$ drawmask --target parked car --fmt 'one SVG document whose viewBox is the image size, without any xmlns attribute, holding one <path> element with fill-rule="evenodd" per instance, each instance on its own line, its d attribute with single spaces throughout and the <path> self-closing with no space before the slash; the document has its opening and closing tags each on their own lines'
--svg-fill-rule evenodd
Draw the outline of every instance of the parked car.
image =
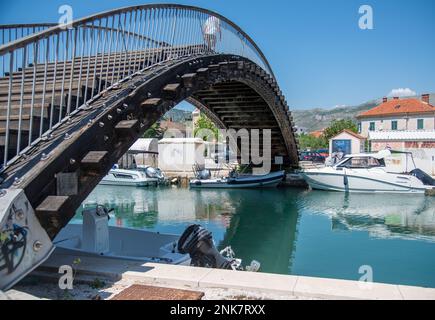
<svg viewBox="0 0 435 320">
<path fill-rule="evenodd" d="M 317 149 L 319 150 L 314 151 L 318 153 L 326 159 L 328 156 L 329 158 L 329 150 L 327 149 Z"/>
<path fill-rule="evenodd" d="M 311 152 L 305 151 L 307 152 L 302 152 L 299 157 L 299 160 L 302 161 L 306 161 L 319 162 L 324 163 L 326 158 L 319 153 L 310 151 Z"/>
</svg>

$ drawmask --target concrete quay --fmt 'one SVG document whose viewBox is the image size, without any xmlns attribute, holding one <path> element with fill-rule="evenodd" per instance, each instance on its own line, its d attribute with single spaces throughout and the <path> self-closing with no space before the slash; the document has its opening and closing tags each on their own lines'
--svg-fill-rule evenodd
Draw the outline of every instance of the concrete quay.
<svg viewBox="0 0 435 320">
<path fill-rule="evenodd" d="M 76 272 L 76 282 L 100 279 L 113 284 L 121 288 L 125 288 L 133 284 L 141 284 L 209 292 L 215 292 L 208 298 L 215 299 L 223 298 L 228 300 L 228 293 L 225 298 L 225 291 L 232 292 L 232 298 L 249 297 L 256 299 L 313 299 L 404 300 L 435 300 L 435 288 L 429 288 L 377 283 L 368 283 L 355 281 L 298 276 L 211 269 L 152 263 L 147 263 L 83 256 L 73 256 L 54 254 L 32 275 L 47 279 L 51 278 L 55 283 L 60 276 L 58 272 L 59 267 L 63 265 L 70 265 L 79 257 L 80 263 L 74 266 Z"/>
</svg>

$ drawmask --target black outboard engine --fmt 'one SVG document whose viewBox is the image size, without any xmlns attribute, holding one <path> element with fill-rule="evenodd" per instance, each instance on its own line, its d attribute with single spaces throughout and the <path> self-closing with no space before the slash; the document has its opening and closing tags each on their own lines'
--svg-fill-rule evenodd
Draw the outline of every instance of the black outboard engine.
<svg viewBox="0 0 435 320">
<path fill-rule="evenodd" d="M 414 169 L 409 173 L 419 179 L 425 185 L 431 186 L 435 186 L 435 180 L 430 176 L 426 173 L 420 169 Z"/>
<path fill-rule="evenodd" d="M 216 249 L 212 237 L 212 233 L 199 225 L 190 225 L 180 238 L 178 242 L 178 251 L 183 254 L 189 254 L 192 261 L 191 266 L 224 269 L 233 269 L 237 268 L 237 261 L 234 259 L 227 259 Z"/>
</svg>

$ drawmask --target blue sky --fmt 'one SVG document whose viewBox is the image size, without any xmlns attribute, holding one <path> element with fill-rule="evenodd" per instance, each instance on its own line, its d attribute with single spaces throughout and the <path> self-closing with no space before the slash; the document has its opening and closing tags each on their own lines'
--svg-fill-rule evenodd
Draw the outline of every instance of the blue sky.
<svg viewBox="0 0 435 320">
<path fill-rule="evenodd" d="M 298 109 L 317 107 L 332 107 L 338 105 L 354 105 L 389 94 L 394 88 L 409 88 L 418 94 L 435 91 L 435 0 L 332 0 L 328 1 L 316 0 L 271 0 L 267 1 L 253 0 L 197 0 L 171 1 L 157 0 L 153 3 L 172 2 L 200 6 L 219 12 L 241 26 L 259 45 L 270 62 L 291 108 Z M 49 22 L 57 21 L 59 17 L 57 12 L 60 5 L 67 4 L 73 6 L 75 18 L 123 6 L 150 3 L 145 0 L 42 0 L 35 1 L 21 0 L 0 0 L 0 23 Z M 369 4 L 374 10 L 374 30 L 361 30 L 358 26 L 359 15 L 358 10 L 362 4 Z"/>
</svg>

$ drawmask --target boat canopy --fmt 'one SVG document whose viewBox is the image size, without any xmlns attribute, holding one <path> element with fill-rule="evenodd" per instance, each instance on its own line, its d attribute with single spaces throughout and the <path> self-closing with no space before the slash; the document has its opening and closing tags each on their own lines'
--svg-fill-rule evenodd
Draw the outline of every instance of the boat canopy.
<svg viewBox="0 0 435 320">
<path fill-rule="evenodd" d="M 364 157 L 368 158 L 383 159 L 389 157 L 390 155 L 391 157 L 392 151 L 385 149 L 387 150 L 382 150 L 376 153 L 370 153 L 352 154 L 346 155 L 343 159 L 353 158 L 355 157 L 362 158 Z"/>
<path fill-rule="evenodd" d="M 129 150 L 128 153 L 131 154 L 143 154 L 141 153 L 148 154 L 158 154 L 158 140 L 156 139 L 148 139 L 142 138 L 144 139 L 138 139 Z"/>
</svg>

